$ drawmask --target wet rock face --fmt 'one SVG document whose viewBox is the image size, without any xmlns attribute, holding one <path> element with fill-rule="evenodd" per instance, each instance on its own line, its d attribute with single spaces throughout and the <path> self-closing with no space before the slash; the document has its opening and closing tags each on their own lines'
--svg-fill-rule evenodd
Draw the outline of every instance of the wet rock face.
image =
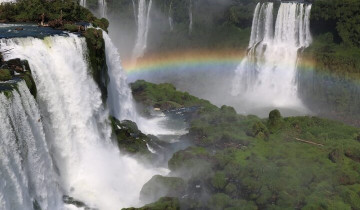
<svg viewBox="0 0 360 210">
<path fill-rule="evenodd" d="M 32 76 L 30 67 L 27 61 L 26 60 L 14 59 L 6 61 L 3 61 L 2 54 L 0 57 L 0 91 L 9 91 L 13 90 L 16 86 L 16 82 L 23 80 L 25 81 L 31 93 L 35 98 L 37 94 L 37 92 L 36 85 L 34 81 Z"/>
</svg>

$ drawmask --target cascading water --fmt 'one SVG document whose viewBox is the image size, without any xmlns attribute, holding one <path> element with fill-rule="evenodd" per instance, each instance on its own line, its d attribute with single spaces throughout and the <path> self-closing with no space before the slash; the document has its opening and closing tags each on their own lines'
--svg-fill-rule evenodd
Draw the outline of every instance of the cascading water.
<svg viewBox="0 0 360 210">
<path fill-rule="evenodd" d="M 106 0 L 98 0 L 99 10 L 99 14 L 100 12 L 101 17 L 105 17 L 106 19 L 107 13 L 106 15 L 107 11 L 107 4 Z"/>
<path fill-rule="evenodd" d="M 2 210 L 27 209 L 32 210 L 34 205 L 39 205 L 44 209 L 62 209 L 62 193 L 58 186 L 58 180 L 48 149 L 38 107 L 33 97 L 26 86 L 25 82 L 18 82 L 18 91 L 14 90 L 9 98 L 2 93 L 0 93 L 0 174 L 1 178 L 0 187 L 0 206 Z"/>
<path fill-rule="evenodd" d="M 193 33 L 192 32 L 193 26 L 193 10 L 192 12 L 193 8 L 192 10 L 193 5 L 192 4 L 192 0 L 190 0 L 189 5 L 189 34 Z"/>
<path fill-rule="evenodd" d="M 43 40 L 34 38 L 19 38 L 1 41 L 1 49 L 11 49 L 4 59 L 20 58 L 28 60 L 38 89 L 38 101 L 42 113 L 46 137 L 52 155 L 60 174 L 61 186 L 66 194 L 84 202 L 89 206 L 101 209 L 117 209 L 128 206 L 137 206 L 139 193 L 143 184 L 159 171 L 151 170 L 145 168 L 132 158 L 121 156 L 117 146 L 112 143 L 110 137 L 111 131 L 107 121 L 108 114 L 102 105 L 101 93 L 90 75 L 86 57 L 87 51 L 85 39 L 69 33 L 69 37 L 59 36 L 48 37 Z M 23 126 L 15 125 L 21 129 Z"/>
<path fill-rule="evenodd" d="M 137 115 L 134 106 L 131 91 L 127 84 L 126 77 L 121 65 L 120 56 L 117 49 L 112 42 L 109 36 L 106 32 L 103 32 L 104 39 L 106 48 L 106 59 L 108 66 L 108 70 L 110 81 L 108 85 L 108 99 L 107 103 L 109 107 L 110 114 L 120 120 L 125 120 L 123 119 L 131 120 L 137 123 Z"/>
<path fill-rule="evenodd" d="M 310 15 L 311 5 L 299 3 L 281 3 L 276 19 L 275 28 L 273 25 L 273 3 L 258 3 L 255 9 L 252 25 L 251 35 L 248 50 L 248 54 L 246 57 L 236 69 L 236 76 L 233 82 L 233 87 L 232 94 L 244 98 L 253 106 L 258 105 L 266 107 L 272 107 L 301 108 L 302 104 L 297 94 L 296 70 L 298 54 L 299 50 L 307 47 L 311 44 L 312 40 L 310 32 Z"/>
<path fill-rule="evenodd" d="M 145 0 L 139 0 L 138 7 L 137 29 L 137 35 L 134 49 L 133 50 L 132 58 L 135 63 L 139 57 L 143 56 L 147 47 L 147 43 L 148 33 L 150 25 L 150 13 L 152 5 L 152 0 L 149 0 L 148 4 Z"/>
<path fill-rule="evenodd" d="M 132 0 L 133 9 L 134 17 L 134 19 L 137 26 L 138 23 L 137 18 L 136 7 L 135 0 Z"/>
<path fill-rule="evenodd" d="M 86 7 L 86 0 L 80 0 L 80 3 L 79 4 L 84 7 Z"/>
<path fill-rule="evenodd" d="M 170 31 L 173 31 L 174 27 L 173 29 L 173 25 L 172 10 L 172 2 L 173 4 L 172 0 L 170 3 L 168 15 L 168 19 Z"/>
<path fill-rule="evenodd" d="M 127 80 L 126 76 L 123 71 L 118 50 L 112 42 L 108 34 L 103 31 L 103 36 L 105 41 L 106 51 L 106 57 L 108 66 L 108 70 L 110 81 L 107 88 L 108 92 L 108 99 L 107 104 L 110 110 L 110 114 L 120 120 L 130 120 L 136 123 L 141 131 L 147 134 L 158 135 L 171 135 L 184 134 L 188 132 L 185 130 L 172 130 L 166 127 L 166 123 L 168 120 L 168 118 L 164 116 L 158 116 L 151 119 L 141 117 L 137 113 L 135 107 L 133 98 L 129 87 L 126 80 Z"/>
</svg>

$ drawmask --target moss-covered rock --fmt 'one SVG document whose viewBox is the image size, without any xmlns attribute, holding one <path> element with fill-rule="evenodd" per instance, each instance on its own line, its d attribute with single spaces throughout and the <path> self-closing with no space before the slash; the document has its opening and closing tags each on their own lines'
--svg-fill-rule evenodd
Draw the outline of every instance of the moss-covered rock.
<svg viewBox="0 0 360 210">
<path fill-rule="evenodd" d="M 125 120 L 121 122 L 115 118 L 114 117 L 110 117 L 113 133 L 114 134 L 120 149 L 125 151 L 131 154 L 135 154 L 150 155 L 150 152 L 147 147 L 147 143 L 150 142 L 150 138 L 144 134 L 140 131 L 135 123 L 131 121 L 127 120 Z"/>
<path fill-rule="evenodd" d="M 78 27 L 81 27 L 74 24 L 64 24 L 63 29 L 71 32 L 77 32 L 81 31 L 79 30 L 80 28 Z"/>
<path fill-rule="evenodd" d="M 7 69 L 0 69 L 0 81 L 4 81 L 11 80 L 12 78 L 11 71 Z"/>
<path fill-rule="evenodd" d="M 107 86 L 109 82 L 109 79 L 107 71 L 108 70 L 106 62 L 105 43 L 103 37 L 103 32 L 104 31 L 93 28 L 88 28 L 83 35 L 86 40 L 87 45 L 89 54 L 88 53 L 88 57 L 90 65 L 91 73 L 100 90 L 101 90 L 102 96 L 103 101 L 106 102 L 107 96 Z"/>
<path fill-rule="evenodd" d="M 0 82 L 5 82 L 11 80 L 17 81 L 17 80 L 21 79 L 25 81 L 27 86 L 29 89 L 31 94 L 36 98 L 37 94 L 37 90 L 35 82 L 32 76 L 30 67 L 27 61 L 26 60 L 14 59 L 10 59 L 12 60 L 4 61 L 2 62 L 0 68 Z M 11 92 L 16 86 L 15 84 L 7 83 L 4 83 L 0 84 L 0 91 L 4 92 L 7 96 L 11 97 Z"/>
<path fill-rule="evenodd" d="M 106 18 L 102 18 L 100 19 L 96 19 L 92 22 L 94 27 L 98 27 L 102 29 L 107 32 L 107 28 L 109 27 L 109 22 Z"/>
<path fill-rule="evenodd" d="M 155 175 L 145 184 L 141 190 L 140 195 L 140 199 L 144 202 L 152 202 L 157 200 L 162 197 L 180 197 L 184 195 L 186 187 L 185 181 L 183 179 L 175 177 L 166 177 L 158 175 Z"/>
<path fill-rule="evenodd" d="M 281 114 L 279 110 L 275 109 L 269 113 L 269 117 L 267 122 L 267 126 L 271 132 L 275 132 L 279 129 L 281 128 L 283 121 Z"/>
<path fill-rule="evenodd" d="M 270 133 L 267 127 L 260 121 L 256 121 L 253 125 L 249 131 L 247 131 L 247 135 L 257 138 L 266 140 L 267 139 L 268 139 Z"/>
</svg>

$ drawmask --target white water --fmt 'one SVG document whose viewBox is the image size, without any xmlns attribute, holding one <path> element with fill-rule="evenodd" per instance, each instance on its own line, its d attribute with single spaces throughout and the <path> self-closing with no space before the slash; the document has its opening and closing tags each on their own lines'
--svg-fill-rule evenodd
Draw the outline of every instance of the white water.
<svg viewBox="0 0 360 210">
<path fill-rule="evenodd" d="M 133 9 L 134 17 L 134 19 L 137 26 L 138 24 L 137 18 L 136 7 L 135 0 L 132 0 Z"/>
<path fill-rule="evenodd" d="M 189 34 L 191 34 L 193 29 L 193 14 L 192 9 L 193 5 L 192 4 L 192 0 L 190 0 L 189 5 Z"/>
<path fill-rule="evenodd" d="M 60 209 L 62 205 L 62 195 L 57 182 L 58 178 L 54 171 L 54 167 L 49 153 L 38 108 L 36 102 L 26 86 L 25 81 L 18 83 L 18 91 L 12 91 L 12 95 L 9 99 L 2 93 L 0 93 L 0 174 L 1 179 L 0 186 L 0 206 L 2 210 L 12 210 L 16 209 L 27 210 L 32 210 L 33 202 L 35 200 L 41 205 L 43 209 Z"/>
<path fill-rule="evenodd" d="M 17 1 L 15 0 L 0 0 L 0 4 L 5 3 L 14 3 Z"/>
<path fill-rule="evenodd" d="M 79 4 L 84 7 L 86 7 L 86 0 L 80 0 L 80 3 Z"/>
<path fill-rule="evenodd" d="M 123 119 L 131 120 L 137 123 L 137 115 L 133 101 L 131 91 L 128 85 L 126 80 L 126 76 L 123 70 L 121 65 L 120 56 L 117 49 L 106 32 L 103 32 L 103 37 L 105 42 L 106 50 L 106 60 L 108 67 L 108 72 L 110 80 L 108 87 L 108 99 L 107 103 L 110 111 L 110 114 L 120 120 L 125 120 Z"/>
<path fill-rule="evenodd" d="M 99 10 L 99 14 L 100 12 L 101 17 L 106 18 L 107 16 L 107 4 L 106 0 L 98 0 Z"/>
<path fill-rule="evenodd" d="M 137 114 L 134 102 L 132 95 L 131 90 L 128 85 L 126 75 L 123 70 L 121 63 L 120 56 L 117 49 L 111 40 L 107 33 L 103 32 L 103 36 L 105 41 L 106 51 L 106 56 L 110 81 L 107 88 L 108 92 L 108 98 L 107 102 L 111 115 L 120 120 L 130 120 L 136 123 L 141 131 L 147 134 L 158 135 L 180 135 L 188 132 L 185 130 L 174 130 L 167 128 L 166 124 L 168 121 L 168 117 L 164 116 L 155 116 L 151 119 L 143 118 Z"/>
<path fill-rule="evenodd" d="M 170 3 L 168 14 L 168 19 L 170 31 L 173 31 L 174 27 L 173 29 L 173 25 L 172 10 L 172 0 Z"/>
<path fill-rule="evenodd" d="M 129 206 L 139 206 L 138 198 L 140 190 L 144 183 L 159 171 L 147 169 L 132 158 L 122 156 L 116 146 L 111 142 L 110 137 L 111 132 L 107 120 L 108 112 L 104 109 L 101 99 L 101 93 L 90 75 L 86 58 L 87 50 L 85 40 L 74 35 L 67 37 L 57 36 L 49 37 L 44 40 L 32 38 L 23 38 L 7 40 L 2 40 L 1 48 L 12 49 L 5 59 L 19 58 L 28 60 L 38 88 L 38 100 L 41 110 L 45 127 L 46 139 L 50 147 L 50 151 L 59 170 L 60 174 L 61 185 L 66 194 L 84 202 L 89 206 L 107 210 L 118 209 Z"/>
<path fill-rule="evenodd" d="M 298 54 L 299 50 L 308 47 L 311 43 L 310 24 L 309 24 L 311 5 L 307 5 L 299 3 L 281 3 L 274 26 L 273 15 L 273 3 L 259 3 L 256 7 L 254 14 L 250 40 L 249 44 L 248 55 L 237 68 L 236 72 L 236 76 L 233 82 L 232 94 L 246 100 L 250 107 L 268 107 L 289 108 L 304 109 L 301 101 L 298 97 L 297 91 L 296 70 Z"/>
<path fill-rule="evenodd" d="M 137 35 L 135 45 L 133 51 L 132 58 L 135 63 L 138 58 L 139 58 L 143 56 L 147 47 L 147 43 L 148 33 L 150 25 L 150 13 L 152 5 L 152 0 L 149 0 L 148 4 L 146 0 L 139 0 L 138 7 L 137 29 Z"/>
</svg>

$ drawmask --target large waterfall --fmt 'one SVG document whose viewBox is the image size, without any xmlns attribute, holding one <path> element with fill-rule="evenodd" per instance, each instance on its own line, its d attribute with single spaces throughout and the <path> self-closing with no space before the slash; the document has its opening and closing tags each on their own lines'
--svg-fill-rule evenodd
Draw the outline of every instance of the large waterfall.
<svg viewBox="0 0 360 210">
<path fill-rule="evenodd" d="M 7 123 L 15 123 L 20 132 L 24 132 L 29 129 L 42 138 L 35 138 L 43 144 L 37 147 L 44 152 L 41 159 L 37 161 L 36 151 L 29 149 L 27 154 L 30 155 L 34 152 L 34 160 L 30 159 L 27 161 L 35 161 L 28 164 L 35 171 L 22 171 L 20 156 L 15 151 L 6 151 L 1 155 L 12 159 L 1 158 L 1 163 L 8 172 L 1 171 L 1 175 L 9 178 L 15 184 L 9 185 L 16 196 L 29 197 L 36 199 L 44 209 L 55 209 L 57 192 L 49 192 L 50 188 L 54 191 L 58 188 L 54 185 L 50 175 L 43 173 L 51 173 L 56 167 L 59 174 L 60 186 L 64 193 L 84 202 L 91 207 L 110 210 L 138 204 L 138 194 L 143 184 L 157 172 L 145 168 L 133 159 L 121 155 L 116 145 L 112 143 L 110 138 L 111 132 L 107 117 L 108 113 L 102 103 L 100 91 L 89 73 L 87 58 L 87 49 L 85 39 L 69 33 L 68 37 L 62 36 L 47 37 L 43 40 L 35 38 L 21 38 L 1 40 L 2 49 L 11 49 L 5 56 L 6 60 L 16 58 L 28 60 L 38 89 L 38 101 L 42 118 L 32 110 L 28 111 L 34 117 L 27 120 L 15 117 L 17 121 L 12 120 Z M 20 114 L 24 108 L 12 107 L 8 99 L 1 95 L 1 106 L 9 107 L 0 110 L 1 115 Z M 0 135 L 8 135 L 6 144 L 13 144 L 17 141 L 9 133 L 11 125 L 1 123 Z M 54 162 L 54 168 L 49 161 L 43 164 L 36 164 L 36 162 L 48 158 L 45 142 L 44 135 Z M 0 196 L 0 202 L 11 202 L 17 197 L 12 194 Z M 108 37 L 104 36 L 107 41 L 106 51 L 110 54 L 108 59 L 114 59 L 115 53 L 111 54 Z M 12 104 L 20 104 L 19 100 L 25 100 L 15 94 Z M 109 65 L 110 72 L 120 71 L 113 68 L 116 62 Z M 44 132 L 33 126 L 40 126 L 42 121 L 44 126 Z M 0 148 L 4 149 L 15 149 L 15 145 Z M 30 198 L 27 203 L 18 205 L 29 206 Z M 48 170 L 36 169 L 37 165 Z M 29 176 L 23 173 L 35 173 Z M 26 179 L 33 176 L 35 180 Z M 122 82 L 121 78 L 114 83 Z M 30 135 L 28 130 L 24 135 Z M 31 194 L 35 189 L 37 194 Z M 6 155 L 11 153 L 14 157 Z M 0 187 L 4 187 L 2 181 Z"/>
<path fill-rule="evenodd" d="M 233 87 L 232 94 L 245 98 L 253 104 L 260 104 L 261 106 L 276 107 L 301 107 L 302 104 L 297 95 L 297 83 L 296 79 L 297 73 L 297 60 L 299 50 L 307 47 L 311 44 L 312 40 L 310 32 L 310 15 L 311 5 L 299 3 L 281 3 L 280 7 L 277 13 L 275 25 L 273 15 L 274 8 L 273 3 L 258 3 L 254 13 L 250 40 L 248 49 L 248 53 L 246 57 L 237 68 L 236 72 L 236 76 L 233 82 Z"/>
<path fill-rule="evenodd" d="M 139 57 L 143 56 L 147 47 L 147 43 L 148 33 L 150 25 L 150 13 L 152 5 L 152 0 L 148 0 L 148 4 L 146 0 L 139 0 L 138 6 L 137 25 L 137 35 L 134 49 L 133 50 L 132 58 L 135 62 Z"/>
<path fill-rule="evenodd" d="M 137 122 L 137 115 L 134 106 L 131 91 L 127 84 L 126 80 L 126 76 L 123 70 L 121 65 L 120 56 L 117 49 L 112 42 L 112 41 L 107 33 L 103 32 L 103 36 L 105 41 L 106 49 L 106 61 L 108 65 L 108 70 L 110 81 L 108 87 L 108 100 L 107 102 L 110 110 L 110 114 L 120 120 L 126 119 L 131 120 Z"/>
<path fill-rule="evenodd" d="M 27 210 L 32 210 L 34 205 L 41 205 L 43 209 L 61 209 L 61 190 L 58 186 L 57 178 L 45 138 L 39 110 L 35 101 L 24 82 L 19 82 L 17 91 L 12 91 L 11 96 L 6 96 L 2 93 L 0 93 L 0 174 L 1 178 L 0 187 L 0 206 L 2 210 L 12 210 L 16 209 Z"/>
</svg>

